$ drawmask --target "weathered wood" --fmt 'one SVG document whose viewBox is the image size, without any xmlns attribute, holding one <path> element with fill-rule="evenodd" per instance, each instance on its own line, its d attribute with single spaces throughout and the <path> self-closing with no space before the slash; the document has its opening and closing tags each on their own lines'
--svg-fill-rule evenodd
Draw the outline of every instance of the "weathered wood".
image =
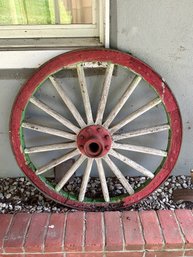
<svg viewBox="0 0 193 257">
<path fill-rule="evenodd" d="M 125 150 L 137 152 L 149 154 L 159 156 L 163 156 L 163 157 L 167 156 L 167 152 L 165 151 L 152 148 L 148 147 L 138 146 L 129 144 L 125 144 L 113 143 L 112 148 Z"/>
<path fill-rule="evenodd" d="M 91 68 L 89 69 L 98 68 L 100 69 L 101 68 L 107 68 L 108 64 L 107 62 L 82 62 L 81 64 L 83 68 Z M 77 65 L 75 64 L 71 64 L 73 65 L 69 65 L 63 68 L 67 69 L 76 69 L 77 67 Z"/>
<path fill-rule="evenodd" d="M 67 182 L 72 176 L 78 168 L 79 167 L 80 167 L 83 162 L 86 158 L 86 156 L 81 155 L 78 159 L 71 167 L 66 173 L 58 184 L 56 185 L 55 189 L 58 193 L 60 191 Z"/>
<path fill-rule="evenodd" d="M 103 91 L 102 89 L 101 97 L 99 103 L 97 114 L 96 120 L 95 123 L 101 125 L 102 123 L 103 116 L 105 109 L 106 104 L 109 92 L 109 90 L 111 82 L 114 66 L 114 64 L 109 64 L 106 70 L 105 78 L 103 86 Z"/>
<path fill-rule="evenodd" d="M 130 122 L 137 118 L 143 114 L 159 104 L 160 102 L 161 104 L 161 100 L 160 98 L 156 98 L 154 99 L 137 110 L 129 115 L 124 119 L 121 121 L 116 125 L 111 128 L 110 127 L 110 132 L 113 134 L 114 133 L 121 128 L 126 125 Z"/>
<path fill-rule="evenodd" d="M 189 201 L 193 202 L 193 189 L 177 189 L 173 191 L 173 199 L 175 202 L 182 201 Z"/>
<path fill-rule="evenodd" d="M 123 155 L 113 150 L 112 150 L 108 153 L 111 155 L 123 162 L 129 166 L 133 168 L 141 173 L 146 176 L 150 178 L 153 178 L 154 176 L 154 174 L 150 171 L 145 168 L 139 164 L 130 159 Z"/>
<path fill-rule="evenodd" d="M 61 163 L 76 156 L 80 153 L 78 149 L 72 151 L 67 154 L 66 154 L 61 157 L 59 157 L 59 158 L 52 161 L 36 170 L 36 175 L 40 175 L 46 172 L 52 168 L 55 167 Z"/>
<path fill-rule="evenodd" d="M 91 158 L 87 160 L 87 164 L 86 169 L 83 175 L 82 181 L 79 194 L 79 200 L 80 202 L 84 201 L 84 199 L 88 183 L 90 177 L 91 169 L 93 164 L 93 160 L 95 159 L 91 159 Z"/>
<path fill-rule="evenodd" d="M 86 49 L 78 51 L 74 51 L 63 54 L 49 61 L 38 70 L 36 74 L 24 85 L 17 97 L 14 104 L 10 122 L 10 137 L 15 157 L 19 165 L 27 177 L 34 183 L 36 187 L 47 194 L 52 199 L 60 203 L 69 205 L 73 208 L 81 209 L 85 208 L 89 211 L 93 211 L 93 208 L 102 208 L 105 210 L 123 209 L 134 204 L 150 194 L 160 186 L 169 175 L 175 164 L 179 155 L 182 138 L 182 124 L 178 105 L 171 91 L 163 81 L 160 76 L 144 63 L 128 54 L 108 49 Z M 25 154 L 21 149 L 23 144 L 22 135 L 25 140 L 26 129 L 21 125 L 25 115 L 24 111 L 29 102 L 29 100 L 39 88 L 40 85 L 51 76 L 62 79 L 65 78 L 65 72 L 57 72 L 67 68 L 67 69 L 78 64 L 84 65 L 84 61 L 92 63 L 93 60 L 98 65 L 104 62 L 113 63 L 117 66 L 128 69 L 135 77 L 137 73 L 146 83 L 150 85 L 151 89 L 156 91 L 158 95 L 163 101 L 163 106 L 161 105 L 162 112 L 168 116 L 171 133 L 165 132 L 169 135 L 166 139 L 164 136 L 163 140 L 170 145 L 170 154 L 165 160 L 163 167 L 157 167 L 160 171 L 155 174 L 155 178 L 149 184 L 145 184 L 142 190 L 136 191 L 136 194 L 128 196 L 121 196 L 115 201 L 109 197 L 111 202 L 110 203 L 103 201 L 99 202 L 93 197 L 92 202 L 87 202 L 86 199 L 82 202 L 78 202 L 77 195 L 75 200 L 67 194 L 57 193 L 50 185 L 49 181 L 42 183 L 42 178 L 46 177 L 47 173 L 42 174 L 42 176 L 37 176 L 30 163 L 26 161 Z M 63 130 L 68 131 L 65 127 L 61 129 L 62 131 L 44 127 L 38 127 L 39 132 L 51 134 L 64 137 Z M 141 167 L 135 163 L 134 169 L 130 167 L 131 162 L 126 159 L 127 164 L 122 163 L 125 165 L 128 171 L 134 170 L 138 173 L 135 169 Z M 103 160 L 101 159 L 103 174 L 106 167 L 110 170 L 108 164 Z M 116 161 L 121 161 L 119 157 L 108 155 L 116 166 Z M 92 69 L 99 75 L 104 72 L 104 68 L 100 69 Z M 68 134 L 69 138 L 74 137 L 73 142 L 77 136 L 73 131 Z M 78 71 L 75 69 L 66 72 L 73 76 Z M 138 131 L 132 134 L 136 136 L 143 135 L 144 131 Z M 73 159 L 77 160 L 81 153 L 79 152 L 76 157 L 69 157 L 69 162 Z M 114 119 L 109 127 L 111 128 L 116 125 Z M 146 133 L 156 132 L 149 129 Z M 88 83 L 88 92 L 90 93 L 90 86 Z M 132 113 L 126 113 L 125 117 Z M 131 132 L 124 130 L 126 134 Z M 59 161 L 65 162 L 65 158 Z M 79 126 L 75 120 L 75 125 Z M 31 127 L 33 133 L 35 129 Z M 114 132 L 115 136 L 119 132 Z M 63 140 L 68 142 L 73 140 Z M 105 143 L 105 148 L 109 148 Z M 71 165 L 65 172 L 70 169 Z M 75 190 L 72 194 L 76 193 Z M 34 136 L 37 134 L 34 132 Z M 81 167 L 85 165 L 83 163 Z M 78 105 L 77 110 L 79 111 Z"/>
<path fill-rule="evenodd" d="M 71 142 L 73 143 L 64 143 L 52 144 L 41 146 L 30 147 L 25 149 L 24 152 L 29 154 L 34 153 L 44 152 L 51 151 L 59 150 L 64 149 L 76 148 L 77 147 L 76 142 Z"/>
<path fill-rule="evenodd" d="M 104 198 L 105 201 L 108 202 L 110 201 L 109 193 L 106 180 L 105 174 L 103 166 L 102 161 L 101 159 L 95 159 L 97 166 L 99 176 L 101 184 L 103 194 Z"/>
<path fill-rule="evenodd" d="M 126 102 L 133 92 L 141 80 L 142 78 L 139 76 L 135 76 L 135 77 L 129 85 L 127 89 L 119 100 L 115 107 L 113 109 L 108 116 L 106 120 L 103 125 L 106 128 L 108 128 L 111 123 L 117 115 Z"/>
<path fill-rule="evenodd" d="M 87 87 L 85 76 L 84 70 L 82 65 L 80 64 L 78 64 L 77 67 L 77 71 L 79 80 L 79 84 L 82 96 L 84 106 L 87 119 L 88 126 L 94 123 L 93 118 L 91 106 L 88 92 Z"/>
<path fill-rule="evenodd" d="M 33 96 L 33 97 L 30 98 L 30 102 L 32 103 L 39 108 L 45 112 L 58 121 L 66 127 L 72 130 L 73 132 L 77 133 L 81 130 L 78 127 L 71 123 L 71 122 L 61 115 L 54 110 L 49 107 L 45 104 Z"/>
<path fill-rule="evenodd" d="M 134 137 L 136 137 L 149 134 L 157 133 L 167 130 L 171 129 L 169 128 L 171 127 L 167 124 L 162 124 L 164 125 L 160 125 L 148 128 L 141 129 L 133 131 L 127 132 L 129 133 L 117 134 L 113 135 L 113 140 L 116 141 L 123 139 Z"/>
<path fill-rule="evenodd" d="M 104 159 L 114 174 L 118 179 L 126 190 L 130 195 L 134 194 L 134 190 L 133 189 L 127 180 L 122 173 L 118 168 L 108 156 L 105 156 Z"/>
<path fill-rule="evenodd" d="M 71 167 L 74 164 L 75 160 L 76 159 L 71 158 L 73 159 L 70 159 L 60 164 L 55 167 L 54 168 L 54 179 L 56 183 L 59 183 L 61 179 L 62 179 L 64 175 Z"/>
<path fill-rule="evenodd" d="M 31 123 L 27 123 L 23 122 L 21 126 L 24 128 L 32 130 L 43 133 L 52 135 L 64 138 L 69 139 L 75 140 L 76 139 L 76 135 L 60 130 L 51 128 L 45 126 L 41 126 L 36 124 Z"/>
<path fill-rule="evenodd" d="M 80 114 L 75 106 L 71 100 L 67 95 L 64 90 L 59 84 L 60 83 L 57 83 L 55 78 L 52 76 L 49 77 L 49 78 L 52 84 L 62 99 L 65 104 L 72 114 L 78 123 L 81 127 L 85 127 L 86 125 Z"/>
<path fill-rule="evenodd" d="M 190 171 L 191 175 L 191 182 L 193 185 L 193 170 Z"/>
</svg>

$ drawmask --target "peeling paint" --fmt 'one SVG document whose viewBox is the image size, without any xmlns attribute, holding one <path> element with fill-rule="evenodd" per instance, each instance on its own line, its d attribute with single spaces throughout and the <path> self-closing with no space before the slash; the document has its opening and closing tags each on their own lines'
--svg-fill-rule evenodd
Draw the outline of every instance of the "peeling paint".
<svg viewBox="0 0 193 257">
<path fill-rule="evenodd" d="M 161 98 L 164 99 L 165 91 L 165 84 L 166 83 L 162 82 L 162 94 Z"/>
</svg>

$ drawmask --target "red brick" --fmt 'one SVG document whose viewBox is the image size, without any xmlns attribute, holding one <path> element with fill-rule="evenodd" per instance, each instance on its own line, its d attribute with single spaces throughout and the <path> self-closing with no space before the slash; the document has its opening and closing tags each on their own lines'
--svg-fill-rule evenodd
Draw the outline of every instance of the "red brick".
<svg viewBox="0 0 193 257">
<path fill-rule="evenodd" d="M 0 257 L 25 257 L 25 255 L 21 253 L 22 254 L 17 253 L 19 254 L 0 254 Z"/>
<path fill-rule="evenodd" d="M 143 257 L 183 257 L 183 251 L 154 251 L 150 252 L 146 252 L 145 256 Z"/>
<path fill-rule="evenodd" d="M 111 251 L 123 250 L 123 232 L 121 227 L 120 214 L 119 212 L 106 212 L 104 213 L 105 225 L 105 240 L 106 250 Z"/>
<path fill-rule="evenodd" d="M 52 214 L 51 214 L 48 226 L 48 229 L 45 242 L 45 252 L 61 252 L 63 249 L 64 238 L 65 222 L 65 216 L 64 214 L 60 214 L 54 213 Z"/>
<path fill-rule="evenodd" d="M 143 211 L 139 213 L 141 219 L 144 236 L 145 242 L 145 248 L 148 249 L 155 250 L 159 250 L 163 248 L 163 239 L 160 228 L 158 219 L 155 211 Z"/>
<path fill-rule="evenodd" d="M 115 252 L 111 253 L 106 253 L 106 257 L 144 257 L 144 252 L 121 252 L 123 253 L 119 252 Z"/>
<path fill-rule="evenodd" d="M 165 248 L 170 249 L 179 249 L 183 247 L 184 243 L 184 241 L 182 237 L 181 232 L 177 223 L 175 215 L 173 211 L 167 210 L 163 211 L 163 210 L 157 212 L 160 223 L 164 237 L 165 241 Z"/>
<path fill-rule="evenodd" d="M 176 210 L 175 213 L 179 223 L 182 231 L 184 235 L 186 242 L 185 241 L 186 246 L 184 247 L 189 248 L 193 248 L 193 216 L 191 211 L 189 210 Z"/>
<path fill-rule="evenodd" d="M 0 234 L 0 252 L 3 252 L 3 245 L 4 239 L 8 231 L 9 227 L 11 223 L 12 217 L 12 215 L 8 214 L 1 214 L 0 217 L 0 227 L 1 225 Z"/>
<path fill-rule="evenodd" d="M 68 253 L 67 252 L 66 257 L 103 257 L 104 256 L 103 253 Z"/>
<path fill-rule="evenodd" d="M 23 246 L 25 238 L 26 233 L 28 228 L 31 217 L 31 215 L 26 213 L 17 213 L 13 218 L 12 223 L 10 227 L 9 231 L 4 242 L 4 246 L 3 247 L 5 252 L 10 253 L 16 253 L 23 252 Z"/>
<path fill-rule="evenodd" d="M 26 241 L 24 247 L 26 252 L 32 252 L 30 253 L 37 252 L 42 252 L 44 249 L 44 240 L 47 230 L 47 229 L 49 214 L 45 213 L 34 213 L 32 217 L 28 232 L 26 237 Z"/>
<path fill-rule="evenodd" d="M 186 257 L 192 257 L 193 255 L 193 250 L 186 250 L 184 254 L 184 257 L 188 256 Z"/>
<path fill-rule="evenodd" d="M 102 213 L 98 212 L 99 213 L 90 212 L 88 213 L 86 213 L 86 222 L 85 241 L 85 251 L 98 251 L 103 250 L 103 242 L 102 223 Z"/>
<path fill-rule="evenodd" d="M 83 239 L 83 235 L 84 217 L 84 213 L 82 212 L 72 212 L 74 213 L 69 213 L 67 214 L 66 231 L 64 242 L 64 249 L 67 251 L 81 251 L 82 249 Z"/>
<path fill-rule="evenodd" d="M 60 253 L 55 253 L 51 254 L 53 253 L 47 253 L 49 254 L 45 253 L 43 254 L 41 253 L 39 254 L 26 254 L 25 257 L 43 257 L 41 256 L 46 257 L 64 257 L 64 254 Z"/>
<path fill-rule="evenodd" d="M 134 212 L 126 211 L 128 212 L 123 212 L 122 216 L 123 226 L 124 235 L 125 241 L 125 248 L 128 250 L 142 250 L 144 247 L 144 242 L 142 232 L 142 230 L 138 214 L 138 212 Z"/>
</svg>

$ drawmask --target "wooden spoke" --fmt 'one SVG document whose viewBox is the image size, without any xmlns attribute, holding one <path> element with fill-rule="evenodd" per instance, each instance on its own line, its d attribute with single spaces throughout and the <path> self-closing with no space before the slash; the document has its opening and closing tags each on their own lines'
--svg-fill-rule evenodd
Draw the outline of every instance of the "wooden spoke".
<svg viewBox="0 0 193 257">
<path fill-rule="evenodd" d="M 119 149 L 131 151 L 144 153 L 153 155 L 166 157 L 167 156 L 167 152 L 165 151 L 152 148 L 148 147 L 138 146 L 129 144 L 125 144 L 113 143 L 113 146 L 112 147 L 116 149 Z"/>
<path fill-rule="evenodd" d="M 58 184 L 56 185 L 55 189 L 58 193 L 60 191 L 67 182 L 72 176 L 78 168 L 79 167 L 80 167 L 83 162 L 86 158 L 86 156 L 81 155 L 78 159 L 71 167 L 66 173 Z"/>
<path fill-rule="evenodd" d="M 69 139 L 75 140 L 76 139 L 76 135 L 60 130 L 51 128 L 45 126 L 41 126 L 36 124 L 30 123 L 24 123 L 26 122 L 22 123 L 22 127 L 28 129 L 47 134 L 53 135 L 64 138 Z"/>
<path fill-rule="evenodd" d="M 117 115 L 126 102 L 137 86 L 141 80 L 142 78 L 139 76 L 135 76 L 135 77 L 129 85 L 127 89 L 122 96 L 119 101 L 114 108 L 110 113 L 103 125 L 104 127 L 108 128 L 111 123 Z"/>
<path fill-rule="evenodd" d="M 109 64 L 106 70 L 105 78 L 103 86 L 103 88 L 99 104 L 97 114 L 95 123 L 101 125 L 102 123 L 103 116 L 105 109 L 106 104 L 109 91 L 109 89 L 111 82 L 114 66 L 114 64 Z"/>
<path fill-rule="evenodd" d="M 63 101 L 71 112 L 74 117 L 78 123 L 81 127 L 85 127 L 86 125 L 80 114 L 75 106 L 71 100 L 67 95 L 62 87 L 57 83 L 55 78 L 51 76 L 49 78 L 52 84 L 62 99 Z"/>
<path fill-rule="evenodd" d="M 78 133 L 80 129 L 73 124 L 68 120 L 58 113 L 52 109 L 42 102 L 36 98 L 35 97 L 31 97 L 30 100 L 31 104 L 32 103 L 39 108 L 51 116 L 62 124 L 66 127 L 70 129 L 76 133 Z"/>
<path fill-rule="evenodd" d="M 79 200 L 80 202 L 84 201 L 84 199 L 88 183 L 91 171 L 92 166 L 93 164 L 93 160 L 95 159 L 91 159 L 91 158 L 87 160 L 87 166 L 83 176 L 79 195 Z"/>
<path fill-rule="evenodd" d="M 78 155 L 79 154 L 80 154 L 79 150 L 75 149 L 77 150 L 74 150 L 70 152 L 69 153 L 64 155 L 61 157 L 59 157 L 59 158 L 52 161 L 45 165 L 44 165 L 40 168 L 36 170 L 36 175 L 40 175 L 44 173 L 54 167 L 65 161 L 67 161 L 67 160 L 72 158 Z"/>
<path fill-rule="evenodd" d="M 134 112 L 129 115 L 124 119 L 121 121 L 116 125 L 111 128 L 110 127 L 110 132 L 113 134 L 114 133 L 121 128 L 132 121 L 146 112 L 156 106 L 160 103 L 161 103 L 161 99 L 159 98 L 155 98 L 155 99 L 151 101 Z"/>
<path fill-rule="evenodd" d="M 80 64 L 77 65 L 77 70 L 79 81 L 80 88 L 83 100 L 83 102 L 87 119 L 88 126 L 94 123 L 93 118 L 92 111 L 90 103 L 89 95 L 88 93 L 86 81 L 85 76 L 84 70 L 82 65 Z"/>
<path fill-rule="evenodd" d="M 171 129 L 169 128 L 171 127 L 167 124 L 162 124 L 164 125 L 153 126 L 155 127 L 146 128 L 138 130 L 127 132 L 129 133 L 119 134 L 113 135 L 113 140 L 116 141 L 123 139 L 129 138 L 136 137 L 144 135 L 156 133 L 161 132 L 167 130 Z"/>
<path fill-rule="evenodd" d="M 141 173 L 146 176 L 152 179 L 154 176 L 154 174 L 150 171 L 145 168 L 139 164 L 130 159 L 123 155 L 113 150 L 112 150 L 108 153 L 111 155 L 123 162 L 129 166 L 133 168 Z"/>
<path fill-rule="evenodd" d="M 64 143 L 52 144 L 41 146 L 30 147 L 25 149 L 24 152 L 28 154 L 35 153 L 51 151 L 59 150 L 64 149 L 76 148 L 76 142 L 73 142 L 69 143 Z"/>
<path fill-rule="evenodd" d="M 124 187 L 126 190 L 130 195 L 134 194 L 134 190 L 133 189 L 127 180 L 118 168 L 108 156 L 105 156 L 104 159 L 114 174 L 118 179 Z"/>
<path fill-rule="evenodd" d="M 103 194 L 104 198 L 105 201 L 108 202 L 110 201 L 109 193 L 106 180 L 105 174 L 103 166 L 102 161 L 101 159 L 95 159 L 97 166 L 99 176 L 101 184 Z"/>
</svg>

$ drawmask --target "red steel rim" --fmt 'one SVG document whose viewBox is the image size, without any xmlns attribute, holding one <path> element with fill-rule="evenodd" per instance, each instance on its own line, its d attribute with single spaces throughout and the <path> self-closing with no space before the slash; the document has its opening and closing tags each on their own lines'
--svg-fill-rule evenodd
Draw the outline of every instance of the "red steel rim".
<svg viewBox="0 0 193 257">
<path fill-rule="evenodd" d="M 54 200 L 58 202 L 74 208 L 88 210 L 97 210 L 97 208 L 102 208 L 111 210 L 116 209 L 123 209 L 141 200 L 157 189 L 170 174 L 177 160 L 180 150 L 182 139 L 182 123 L 178 105 L 171 91 L 167 85 L 157 73 L 148 65 L 129 54 L 114 50 L 99 48 L 101 49 L 87 49 L 71 51 L 58 56 L 45 63 L 24 85 L 21 89 L 17 97 L 13 106 L 10 122 L 10 139 L 13 151 L 17 162 L 20 168 L 36 187 L 45 194 Z M 39 84 L 43 82 L 48 76 L 60 70 L 65 66 L 81 62 L 99 62 L 109 62 L 126 67 L 138 74 L 154 88 L 162 100 L 169 118 L 171 130 L 171 135 L 170 144 L 167 157 L 161 169 L 150 183 L 141 190 L 133 195 L 127 196 L 119 203 L 90 203 L 80 202 L 66 198 L 47 187 L 43 182 L 30 168 L 27 164 L 21 149 L 20 133 L 19 133 L 22 120 L 22 114 L 30 98 Z"/>
</svg>

